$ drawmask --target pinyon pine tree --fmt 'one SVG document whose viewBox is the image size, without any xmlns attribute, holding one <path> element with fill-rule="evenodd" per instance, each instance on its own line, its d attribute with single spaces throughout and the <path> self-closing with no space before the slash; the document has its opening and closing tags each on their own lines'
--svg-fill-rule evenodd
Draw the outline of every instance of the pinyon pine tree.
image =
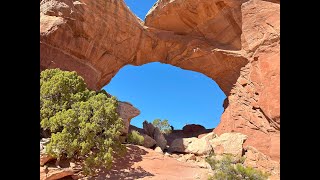
<svg viewBox="0 0 320 180">
<path fill-rule="evenodd" d="M 62 71 L 58 69 L 49 69 L 41 72 L 41 78 L 40 83 L 41 87 L 40 94 L 41 128 L 48 129 L 52 132 L 50 142 L 45 149 L 47 153 L 59 159 L 64 154 L 67 158 L 80 159 L 84 159 L 83 169 L 86 174 L 93 174 L 96 167 L 103 167 L 110 168 L 112 164 L 113 156 L 115 152 L 122 154 L 125 150 L 124 146 L 119 142 L 119 137 L 124 126 L 122 120 L 118 115 L 116 111 L 117 107 L 117 99 L 114 97 L 109 97 L 103 92 L 98 93 L 88 90 L 82 77 L 78 76 L 75 72 Z"/>
</svg>

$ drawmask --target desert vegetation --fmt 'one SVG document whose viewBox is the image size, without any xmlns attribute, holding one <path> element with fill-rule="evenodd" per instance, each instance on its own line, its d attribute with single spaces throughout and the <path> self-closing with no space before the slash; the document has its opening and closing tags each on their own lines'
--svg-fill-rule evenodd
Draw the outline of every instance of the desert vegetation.
<svg viewBox="0 0 320 180">
<path fill-rule="evenodd" d="M 46 147 L 46 153 L 58 159 L 64 156 L 70 159 L 79 159 L 83 160 L 83 173 L 90 174 L 94 173 L 95 167 L 102 166 L 106 168 L 110 168 L 112 164 L 113 156 L 116 152 L 120 154 L 125 153 L 125 147 L 120 143 L 119 138 L 123 126 L 123 122 L 116 112 L 117 104 L 117 99 L 114 97 L 107 97 L 106 93 L 92 91 L 87 88 L 83 78 L 79 76 L 76 72 L 63 71 L 59 69 L 48 69 L 41 72 L 40 81 L 40 123 L 42 128 L 50 130 L 51 134 L 51 141 Z"/>
<path fill-rule="evenodd" d="M 224 155 L 218 159 L 215 155 L 211 155 L 207 157 L 206 156 L 206 161 L 211 167 L 215 174 L 207 179 L 212 180 L 241 180 L 245 179 L 254 180 L 265 180 L 268 178 L 269 174 L 263 172 L 255 169 L 251 167 L 247 167 L 243 165 L 243 163 L 245 159 L 243 157 L 239 158 L 234 158 L 233 156 L 229 155 Z"/>
<path fill-rule="evenodd" d="M 156 127 L 158 127 L 161 133 L 166 134 L 170 134 L 172 132 L 173 128 L 171 127 L 174 127 L 170 125 L 167 119 L 162 120 L 160 119 L 156 119 L 151 123 Z"/>
<path fill-rule="evenodd" d="M 127 137 L 127 142 L 132 144 L 139 145 L 143 145 L 144 139 L 144 137 L 137 131 L 134 130 L 130 132 Z"/>
</svg>

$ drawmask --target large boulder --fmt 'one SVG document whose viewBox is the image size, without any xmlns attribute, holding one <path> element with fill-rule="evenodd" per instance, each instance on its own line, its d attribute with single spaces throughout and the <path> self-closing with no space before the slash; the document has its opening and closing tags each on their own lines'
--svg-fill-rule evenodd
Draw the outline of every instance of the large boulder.
<svg viewBox="0 0 320 180">
<path fill-rule="evenodd" d="M 133 118 L 139 115 L 140 113 L 140 111 L 131 104 L 127 102 L 123 102 L 119 101 L 118 104 L 117 111 L 119 115 L 122 119 L 124 123 L 124 129 L 122 131 L 123 134 L 126 135 L 128 134 L 130 123 L 132 118 Z"/>
<path fill-rule="evenodd" d="M 208 142 L 209 141 L 203 140 L 205 139 L 200 139 L 193 137 L 191 138 L 180 138 L 176 139 L 172 142 L 170 148 L 169 146 L 169 151 L 173 152 L 188 153 L 192 153 L 197 155 L 201 155 L 208 154 L 212 151 L 212 148 Z"/>
<path fill-rule="evenodd" d="M 236 157 L 241 157 L 243 153 L 243 144 L 244 142 L 247 138 L 247 136 L 240 133 L 225 133 L 209 141 L 212 147 L 215 154 L 218 155 L 226 154 L 230 154 Z"/>
<path fill-rule="evenodd" d="M 162 150 L 163 152 L 165 148 L 166 148 L 167 142 L 167 141 L 164 136 L 161 132 L 159 128 L 157 127 L 156 127 L 154 132 L 154 136 L 153 136 L 156 142 L 157 146 L 159 146 Z"/>
<path fill-rule="evenodd" d="M 140 134 L 144 137 L 144 141 L 143 146 L 147 148 L 151 148 L 152 147 L 155 145 L 156 145 L 157 142 L 152 138 L 149 136 L 145 134 Z"/>
<path fill-rule="evenodd" d="M 151 137 L 153 137 L 155 129 L 154 125 L 151 123 L 149 123 L 146 121 L 143 122 L 143 127 L 145 134 L 146 134 Z"/>
<path fill-rule="evenodd" d="M 161 132 L 159 128 L 157 127 L 153 127 L 155 126 L 151 123 L 146 122 L 148 121 L 144 121 L 143 124 L 143 128 L 145 132 L 145 134 L 149 136 L 155 140 L 156 141 L 156 145 L 160 147 L 162 150 L 163 152 L 166 147 L 167 143 L 167 141 L 164 136 Z"/>
</svg>

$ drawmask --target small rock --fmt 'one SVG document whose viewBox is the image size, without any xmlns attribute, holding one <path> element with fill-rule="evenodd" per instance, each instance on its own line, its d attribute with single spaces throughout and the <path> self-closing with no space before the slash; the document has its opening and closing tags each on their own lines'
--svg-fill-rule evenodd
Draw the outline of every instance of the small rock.
<svg viewBox="0 0 320 180">
<path fill-rule="evenodd" d="M 184 162 L 192 161 L 196 160 L 196 156 L 193 154 L 186 154 L 181 157 L 176 160 L 178 160 Z"/>
<path fill-rule="evenodd" d="M 163 153 L 162 149 L 158 146 L 154 149 L 154 151 L 159 153 Z"/>
<path fill-rule="evenodd" d="M 47 154 L 40 154 L 40 166 L 44 166 L 47 162 L 52 160 L 55 159 L 55 158 Z"/>
</svg>

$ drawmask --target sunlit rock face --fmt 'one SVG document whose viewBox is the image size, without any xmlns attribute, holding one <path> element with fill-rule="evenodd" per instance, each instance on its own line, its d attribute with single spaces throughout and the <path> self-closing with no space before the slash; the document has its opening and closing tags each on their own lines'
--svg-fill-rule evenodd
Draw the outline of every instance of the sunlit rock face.
<svg viewBox="0 0 320 180">
<path fill-rule="evenodd" d="M 280 1 L 243 0 L 159 0 L 151 9 L 143 23 L 128 9 L 123 0 L 81 0 L 77 1 L 67 0 L 42 0 L 40 6 L 40 70 L 59 67 L 64 70 L 74 70 L 84 77 L 90 88 L 98 90 L 110 82 L 120 68 L 128 64 L 139 65 L 156 61 L 173 65 L 185 69 L 202 73 L 214 80 L 228 97 L 224 104 L 225 110 L 221 118 L 221 122 L 213 131 L 219 135 L 226 132 L 239 132 L 248 136 L 244 146 L 252 146 L 275 161 L 279 161 L 280 153 L 280 54 Z"/>
</svg>

